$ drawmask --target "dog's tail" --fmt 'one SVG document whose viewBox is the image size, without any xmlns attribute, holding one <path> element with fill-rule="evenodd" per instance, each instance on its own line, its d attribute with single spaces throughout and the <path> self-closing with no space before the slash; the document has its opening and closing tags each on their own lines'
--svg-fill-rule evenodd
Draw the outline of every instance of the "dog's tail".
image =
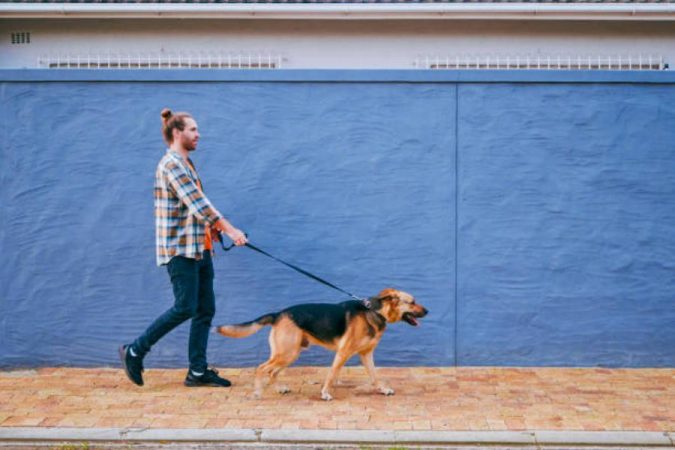
<svg viewBox="0 0 675 450">
<path fill-rule="evenodd" d="M 274 324 L 280 314 L 278 313 L 269 313 L 271 314 L 266 314 L 252 321 L 234 325 L 222 325 L 215 328 L 218 333 L 228 337 L 239 338 L 247 337 L 257 332 L 265 326 Z"/>
</svg>

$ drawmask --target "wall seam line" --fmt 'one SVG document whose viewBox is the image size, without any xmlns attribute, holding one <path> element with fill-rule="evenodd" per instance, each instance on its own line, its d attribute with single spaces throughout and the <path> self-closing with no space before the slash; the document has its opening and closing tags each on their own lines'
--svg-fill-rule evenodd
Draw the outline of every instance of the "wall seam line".
<svg viewBox="0 0 675 450">
<path fill-rule="evenodd" d="M 455 83 L 455 88 L 455 150 L 455 222 L 454 226 L 455 230 L 454 240 L 455 242 L 454 249 L 454 314 L 454 363 L 455 367 L 459 366 L 458 355 L 458 328 L 459 324 L 458 317 L 458 289 L 457 285 L 458 279 L 458 247 L 459 243 L 458 234 L 459 200 L 459 136 L 458 132 L 459 110 L 459 83 Z"/>
</svg>

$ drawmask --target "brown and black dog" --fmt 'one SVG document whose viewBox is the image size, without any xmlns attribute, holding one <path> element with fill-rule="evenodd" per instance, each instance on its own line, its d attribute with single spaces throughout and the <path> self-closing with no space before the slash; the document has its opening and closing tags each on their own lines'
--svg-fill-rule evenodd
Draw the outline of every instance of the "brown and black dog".
<svg viewBox="0 0 675 450">
<path fill-rule="evenodd" d="M 408 293 L 393 289 L 385 289 L 376 296 L 369 299 L 369 304 L 358 301 L 348 301 L 337 304 L 302 304 L 289 307 L 279 312 L 264 315 L 252 321 L 236 325 L 225 325 L 217 327 L 217 331 L 224 336 L 239 338 L 250 336 L 266 325 L 273 326 L 269 338 L 271 357 L 256 369 L 254 397 L 260 398 L 263 388 L 263 377 L 268 374 L 270 383 L 276 384 L 277 375 L 297 359 L 301 351 L 313 344 L 322 346 L 336 353 L 331 369 L 322 387 L 321 398 L 325 400 L 332 400 L 331 388 L 342 366 L 354 355 L 358 353 L 373 385 L 384 395 L 393 395 L 394 391 L 376 378 L 373 356 L 373 352 L 380 341 L 387 323 L 397 322 L 402 320 L 414 326 L 418 325 L 417 318 L 423 317 L 428 313 L 427 309 L 416 303 L 414 297 Z M 286 394 L 290 390 L 283 385 L 277 385 L 277 392 Z"/>
</svg>

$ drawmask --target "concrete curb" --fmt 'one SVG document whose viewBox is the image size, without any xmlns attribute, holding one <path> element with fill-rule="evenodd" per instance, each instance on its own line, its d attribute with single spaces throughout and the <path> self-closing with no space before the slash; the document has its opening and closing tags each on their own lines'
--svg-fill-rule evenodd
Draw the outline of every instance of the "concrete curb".
<svg viewBox="0 0 675 450">
<path fill-rule="evenodd" d="M 261 442 L 278 443 L 362 443 L 385 444 L 452 444 L 469 443 L 484 444 L 488 443 L 535 444 L 534 434 L 526 432 L 490 431 L 481 432 L 471 431 L 406 431 L 384 430 L 261 430 Z"/>
<path fill-rule="evenodd" d="M 558 446 L 563 445 L 624 446 L 653 446 L 675 448 L 675 432 L 609 431 L 596 432 L 568 431 L 407 431 L 383 430 L 300 430 L 250 429 L 145 429 L 123 428 L 58 428 L 36 427 L 0 427 L 0 442 L 23 441 L 66 441 L 111 442 L 127 441 L 142 442 L 184 442 L 203 443 L 203 442 L 276 444 L 352 444 L 357 443 L 380 444 L 410 444 L 455 445 L 459 444 L 478 445 L 507 445 Z"/>
<path fill-rule="evenodd" d="M 538 444 L 553 445 L 563 444 L 564 445 L 608 445 L 615 446 L 622 445 L 645 446 L 674 446 L 673 442 L 668 433 L 664 432 L 608 431 L 587 432 L 573 431 L 558 432 L 545 431 L 535 431 L 535 437 Z"/>
</svg>

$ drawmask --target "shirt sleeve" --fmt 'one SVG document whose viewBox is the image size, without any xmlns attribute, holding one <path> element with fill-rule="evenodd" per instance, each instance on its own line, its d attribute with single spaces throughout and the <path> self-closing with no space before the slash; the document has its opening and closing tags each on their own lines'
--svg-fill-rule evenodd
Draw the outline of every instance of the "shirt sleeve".
<svg viewBox="0 0 675 450">
<path fill-rule="evenodd" d="M 169 164 L 166 168 L 166 174 L 168 183 L 170 187 L 175 193 L 182 203 L 186 205 L 190 213 L 199 219 L 213 225 L 219 220 L 222 216 L 212 205 L 206 196 L 199 190 L 197 186 L 180 165 L 176 164 Z"/>
</svg>

